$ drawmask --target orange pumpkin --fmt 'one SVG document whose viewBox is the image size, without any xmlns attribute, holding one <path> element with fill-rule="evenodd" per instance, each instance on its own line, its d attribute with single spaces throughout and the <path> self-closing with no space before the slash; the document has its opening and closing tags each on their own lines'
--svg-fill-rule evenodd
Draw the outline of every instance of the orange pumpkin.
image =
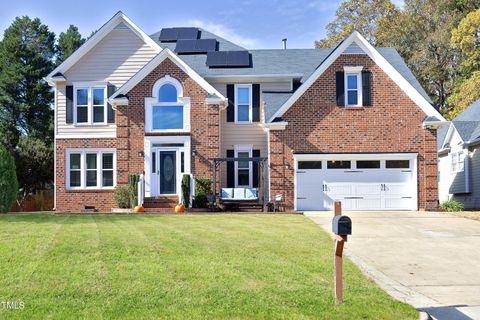
<svg viewBox="0 0 480 320">
<path fill-rule="evenodd" d="M 141 204 L 140 206 L 136 206 L 133 211 L 133 212 L 138 213 L 143 213 L 145 211 L 143 206 Z"/>
<path fill-rule="evenodd" d="M 175 213 L 180 214 L 180 213 L 184 213 L 185 212 L 185 208 L 183 204 L 180 204 L 176 205 L 175 209 Z"/>
</svg>

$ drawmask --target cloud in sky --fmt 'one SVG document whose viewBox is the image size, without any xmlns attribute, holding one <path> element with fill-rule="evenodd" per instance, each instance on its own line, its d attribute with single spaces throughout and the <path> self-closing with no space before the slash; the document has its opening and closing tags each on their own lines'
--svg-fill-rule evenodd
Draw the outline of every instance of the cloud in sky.
<svg viewBox="0 0 480 320">
<path fill-rule="evenodd" d="M 202 28 L 211 32 L 230 41 L 246 48 L 255 48 L 259 41 L 257 39 L 241 35 L 240 33 L 232 28 L 226 26 L 218 23 L 209 22 L 202 20 L 198 19 L 188 20 L 187 25 L 194 26 Z"/>
</svg>

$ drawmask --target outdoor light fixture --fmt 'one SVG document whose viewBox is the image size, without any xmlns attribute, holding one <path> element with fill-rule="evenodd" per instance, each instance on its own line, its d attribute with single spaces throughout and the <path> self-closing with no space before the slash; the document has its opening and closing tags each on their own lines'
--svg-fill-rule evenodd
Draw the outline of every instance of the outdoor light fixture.
<svg viewBox="0 0 480 320">
<path fill-rule="evenodd" d="M 191 154 L 193 158 L 194 157 L 196 156 L 196 151 L 194 150 L 193 149 Z"/>
<path fill-rule="evenodd" d="M 144 151 L 139 151 L 138 154 L 139 157 L 144 157 Z"/>
<path fill-rule="evenodd" d="M 284 165 L 285 169 L 289 169 L 290 167 L 289 163 L 284 163 Z"/>
</svg>

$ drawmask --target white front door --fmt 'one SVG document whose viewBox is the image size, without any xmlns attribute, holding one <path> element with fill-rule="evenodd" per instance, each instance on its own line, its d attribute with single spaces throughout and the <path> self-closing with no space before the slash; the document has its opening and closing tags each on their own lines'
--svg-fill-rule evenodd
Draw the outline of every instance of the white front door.
<svg viewBox="0 0 480 320">
<path fill-rule="evenodd" d="M 397 159 L 359 160 L 353 158 L 340 160 L 296 160 L 296 209 L 301 211 L 322 210 L 332 210 L 334 201 L 339 199 L 342 203 L 342 208 L 346 210 L 416 210 L 416 197 L 417 193 L 416 178 L 416 159 Z"/>
</svg>

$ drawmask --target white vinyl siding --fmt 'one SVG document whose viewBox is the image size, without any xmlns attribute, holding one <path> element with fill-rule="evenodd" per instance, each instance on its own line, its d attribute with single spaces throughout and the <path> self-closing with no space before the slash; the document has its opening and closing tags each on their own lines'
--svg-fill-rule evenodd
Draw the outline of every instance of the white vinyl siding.
<svg viewBox="0 0 480 320">
<path fill-rule="evenodd" d="M 119 88 L 156 55 L 154 50 L 125 25 L 121 23 L 114 29 L 92 49 L 80 59 L 77 63 L 64 73 L 68 83 L 57 87 L 57 130 L 56 134 L 60 137 L 76 136 L 83 137 L 115 137 L 116 133 L 116 128 L 114 124 L 106 124 L 101 126 L 89 127 L 76 127 L 72 124 L 66 124 L 66 85 L 72 85 L 73 82 L 107 82 Z"/>
</svg>

